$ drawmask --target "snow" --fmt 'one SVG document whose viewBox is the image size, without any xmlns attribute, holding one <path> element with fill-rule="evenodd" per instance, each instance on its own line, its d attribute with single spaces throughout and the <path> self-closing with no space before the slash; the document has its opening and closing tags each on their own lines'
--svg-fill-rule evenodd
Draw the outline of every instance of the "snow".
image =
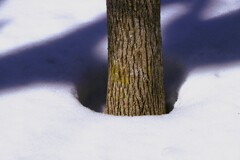
<svg viewBox="0 0 240 160">
<path fill-rule="evenodd" d="M 203 11 L 202 15 L 203 19 L 208 19 L 221 16 L 230 12 L 230 13 L 238 10 L 239 8 L 240 2 L 237 0 L 225 1 L 227 0 L 219 0 L 217 1 L 210 1 L 209 7 L 208 7 Z"/>
<path fill-rule="evenodd" d="M 105 1 L 101 0 L 60 0 L 41 0 L 0 0 L 0 143 L 0 159 L 7 160 L 77 160 L 81 159 L 94 160 L 126 159 L 137 160 L 154 160 L 158 159 L 169 160 L 215 160 L 240 160 L 240 154 L 240 65 L 239 46 L 240 34 L 239 11 L 240 5 L 237 0 L 194 0 L 162 0 L 162 26 L 164 59 L 167 95 L 174 107 L 170 113 L 162 116 L 118 117 L 107 115 L 90 110 L 91 106 L 81 104 L 76 97 L 83 100 L 90 97 L 86 104 L 95 104 L 99 109 L 104 101 L 104 89 L 105 82 L 107 54 L 106 10 Z M 176 95 L 177 99 L 169 97 Z"/>
<path fill-rule="evenodd" d="M 41 0 L 43 1 L 35 0 L 26 0 L 22 1 L 14 0 L 8 0 L 5 2 L 3 2 L 0 12 L 0 21 L 3 20 L 6 22 L 8 27 L 4 27 L 1 31 L 1 35 L 0 39 L 1 45 L 1 51 L 6 51 L 10 49 L 14 49 L 25 45 L 42 41 L 60 35 L 75 28 L 82 27 L 84 23 L 89 22 L 96 18 L 100 15 L 105 13 L 105 1 L 101 0 L 76 1 L 62 0 L 60 2 L 57 0 Z"/>
</svg>

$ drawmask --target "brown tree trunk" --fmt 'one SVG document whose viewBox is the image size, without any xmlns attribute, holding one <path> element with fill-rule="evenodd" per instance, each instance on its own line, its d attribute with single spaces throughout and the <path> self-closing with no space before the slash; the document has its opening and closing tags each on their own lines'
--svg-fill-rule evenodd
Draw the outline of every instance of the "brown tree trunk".
<svg viewBox="0 0 240 160">
<path fill-rule="evenodd" d="M 165 105 L 165 98 L 163 84 L 162 48 L 161 34 L 160 29 L 160 0 L 107 0 L 108 32 L 108 58 L 109 68 L 106 111 L 107 114 L 135 116 L 142 115 L 157 115 L 164 114 L 166 110 Z"/>
</svg>

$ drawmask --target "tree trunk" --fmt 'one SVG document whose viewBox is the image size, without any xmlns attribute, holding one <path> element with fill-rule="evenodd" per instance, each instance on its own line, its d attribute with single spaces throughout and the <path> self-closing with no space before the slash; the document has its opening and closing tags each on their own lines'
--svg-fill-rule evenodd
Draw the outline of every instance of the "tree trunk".
<svg viewBox="0 0 240 160">
<path fill-rule="evenodd" d="M 162 46 L 160 27 L 160 0 L 107 0 L 108 32 L 108 61 L 109 65 L 108 76 L 107 101 L 106 114 L 135 116 L 142 115 L 157 115 L 164 114 L 166 110 L 165 105 L 165 98 L 163 84 Z"/>
</svg>

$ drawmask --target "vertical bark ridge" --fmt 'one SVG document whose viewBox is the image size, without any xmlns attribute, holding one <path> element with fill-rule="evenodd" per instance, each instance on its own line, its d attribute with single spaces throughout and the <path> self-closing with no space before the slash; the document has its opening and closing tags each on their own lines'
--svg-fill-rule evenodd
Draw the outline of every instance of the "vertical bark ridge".
<svg viewBox="0 0 240 160">
<path fill-rule="evenodd" d="M 163 86 L 163 72 L 161 52 L 160 16 L 160 0 L 107 0 L 108 30 L 108 43 L 109 41 L 108 50 L 109 74 L 108 79 L 107 102 L 106 113 L 116 115 L 127 115 L 131 116 L 142 115 L 157 115 L 165 113 L 165 100 Z"/>
</svg>

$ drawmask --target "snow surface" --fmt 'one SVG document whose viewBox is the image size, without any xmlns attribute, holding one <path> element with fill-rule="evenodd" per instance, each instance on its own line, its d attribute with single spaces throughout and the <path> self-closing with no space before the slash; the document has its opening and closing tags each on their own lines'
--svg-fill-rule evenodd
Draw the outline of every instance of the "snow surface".
<svg viewBox="0 0 240 160">
<path fill-rule="evenodd" d="M 169 103 L 175 103 L 173 111 L 166 115 L 161 116 L 117 117 L 96 112 L 89 109 L 100 110 L 104 102 L 104 90 L 106 83 L 107 38 L 106 23 L 106 10 L 105 1 L 101 0 L 20 0 L 0 0 L 0 143 L 0 160 L 77 160 L 81 159 L 92 160 L 110 160 L 114 159 L 145 160 L 203 160 L 240 160 L 240 53 L 240 21 L 239 0 L 162 0 L 162 24 L 165 77 L 167 96 Z M 78 96 L 82 104 L 78 102 Z M 95 104 L 95 108 L 90 106 Z"/>
</svg>

